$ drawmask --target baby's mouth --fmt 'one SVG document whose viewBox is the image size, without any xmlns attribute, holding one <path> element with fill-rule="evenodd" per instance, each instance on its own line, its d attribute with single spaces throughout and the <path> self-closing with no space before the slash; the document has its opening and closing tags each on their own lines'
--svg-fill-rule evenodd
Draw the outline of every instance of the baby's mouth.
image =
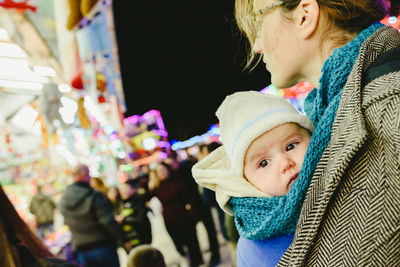
<svg viewBox="0 0 400 267">
<path fill-rule="evenodd" d="M 298 173 L 296 174 L 290 178 L 288 186 L 290 187 L 296 180 L 297 179 L 299 174 Z"/>
</svg>

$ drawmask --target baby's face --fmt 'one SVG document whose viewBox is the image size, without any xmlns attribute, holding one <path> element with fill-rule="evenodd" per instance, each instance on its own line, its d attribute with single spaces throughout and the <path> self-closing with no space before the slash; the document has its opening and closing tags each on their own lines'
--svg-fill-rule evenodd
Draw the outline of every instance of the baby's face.
<svg viewBox="0 0 400 267">
<path fill-rule="evenodd" d="M 308 131 L 294 123 L 287 123 L 276 127 L 262 135 L 253 141 L 246 152 L 244 164 L 244 175 L 249 182 L 261 191 L 271 196 L 282 196 L 288 193 L 293 183 L 297 178 L 301 168 L 310 139 L 310 135 Z"/>
</svg>

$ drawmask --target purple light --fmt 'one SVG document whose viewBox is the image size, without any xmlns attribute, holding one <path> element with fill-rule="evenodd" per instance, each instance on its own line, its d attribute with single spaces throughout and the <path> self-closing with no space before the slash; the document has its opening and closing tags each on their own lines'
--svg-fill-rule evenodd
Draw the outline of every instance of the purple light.
<svg viewBox="0 0 400 267">
<path fill-rule="evenodd" d="M 159 130 L 153 129 L 152 132 L 157 135 L 163 137 L 168 137 L 168 132 L 164 130 Z"/>
<path fill-rule="evenodd" d="M 133 115 L 133 116 L 128 117 L 123 120 L 126 121 L 130 123 L 135 124 L 139 121 L 141 116 L 137 115 Z"/>
<path fill-rule="evenodd" d="M 151 110 L 147 112 L 142 115 L 142 119 L 143 117 L 142 121 L 145 120 L 146 120 L 153 116 L 158 117 L 160 117 L 161 116 L 159 111 L 157 110 Z"/>
<path fill-rule="evenodd" d="M 153 117 L 155 118 L 157 125 L 160 130 L 165 130 L 165 128 L 161 115 L 160 111 L 156 110 L 152 110 L 148 111 L 142 115 L 135 115 L 125 118 L 124 121 L 125 121 L 132 124 L 137 124 L 145 121 L 152 118 Z"/>
<path fill-rule="evenodd" d="M 158 141 L 157 144 L 158 147 L 163 147 L 167 149 L 169 149 L 171 145 L 170 144 L 169 142 L 163 141 Z"/>
<path fill-rule="evenodd" d="M 157 124 L 159 128 L 159 129 L 164 130 L 165 130 L 165 125 L 164 127 L 163 121 L 161 117 L 161 114 L 160 117 L 157 118 Z"/>
<path fill-rule="evenodd" d="M 270 86 L 268 86 L 264 88 L 259 91 L 259 92 L 266 93 L 267 93 L 267 92 L 270 88 Z"/>
<path fill-rule="evenodd" d="M 158 156 L 160 157 L 158 158 L 165 159 L 168 157 L 168 154 L 164 152 L 159 152 Z"/>
</svg>

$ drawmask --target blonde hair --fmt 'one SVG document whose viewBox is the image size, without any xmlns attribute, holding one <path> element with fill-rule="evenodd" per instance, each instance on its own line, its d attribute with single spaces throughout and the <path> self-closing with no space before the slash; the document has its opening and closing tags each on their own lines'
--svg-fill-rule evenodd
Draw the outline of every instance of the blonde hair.
<svg viewBox="0 0 400 267">
<path fill-rule="evenodd" d="M 321 33 L 320 42 L 328 39 L 336 42 L 338 46 L 346 43 L 351 40 L 352 36 L 358 33 L 373 23 L 381 20 L 387 15 L 398 15 L 400 7 L 400 0 L 394 0 L 390 1 L 384 0 L 316 0 L 319 5 L 323 20 L 324 21 L 320 21 Z M 259 56 L 254 50 L 254 46 L 257 36 L 259 28 L 259 23 L 254 15 L 255 11 L 253 5 L 255 0 L 235 0 L 235 17 L 238 27 L 245 35 L 249 41 L 249 45 L 246 68 L 253 69 L 260 60 Z M 289 12 L 295 9 L 302 0 L 283 0 L 280 10 L 284 14 L 286 18 L 290 19 Z M 250 66 L 255 63 L 253 67 Z"/>
<path fill-rule="evenodd" d="M 234 14 L 236 21 L 237 25 L 240 31 L 244 33 L 244 34 L 248 40 L 249 47 L 248 50 L 247 63 L 245 68 L 249 68 L 256 58 L 257 60 L 255 65 L 254 63 L 253 69 L 261 59 L 258 54 L 254 52 L 254 47 L 255 41 L 257 37 L 258 31 L 258 23 L 254 14 L 255 11 L 253 6 L 254 0 L 235 0 L 235 7 Z"/>
<path fill-rule="evenodd" d="M 104 194 L 108 193 L 107 192 L 107 187 L 102 179 L 98 177 L 91 177 L 90 181 L 90 185 L 96 190 L 102 192 Z"/>
</svg>

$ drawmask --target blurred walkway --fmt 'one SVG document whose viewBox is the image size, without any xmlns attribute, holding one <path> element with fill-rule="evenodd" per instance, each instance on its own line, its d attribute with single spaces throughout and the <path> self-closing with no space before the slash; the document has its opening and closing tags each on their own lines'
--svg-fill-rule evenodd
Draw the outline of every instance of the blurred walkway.
<svg viewBox="0 0 400 267">
<path fill-rule="evenodd" d="M 149 202 L 154 213 L 149 213 L 149 217 L 152 225 L 152 230 L 153 240 L 152 245 L 159 249 L 163 253 L 167 266 L 168 267 L 189 267 L 188 259 L 182 258 L 176 250 L 174 245 L 166 230 L 161 212 L 161 204 L 155 197 Z M 216 223 L 216 228 L 220 246 L 221 262 L 217 265 L 212 267 L 234 267 L 231 254 L 230 246 L 227 241 L 225 241 L 219 228 L 219 224 Z M 200 267 L 209 267 L 209 262 L 211 255 L 209 248 L 207 233 L 205 227 L 201 221 L 197 225 L 198 238 L 203 255 L 204 264 Z M 120 259 L 121 267 L 126 267 L 127 254 L 123 248 L 118 249 Z M 63 219 L 60 213 L 56 211 L 55 222 L 56 229 L 63 225 Z M 215 222 L 218 222 L 218 217 L 216 209 L 212 209 L 212 214 Z"/>
<path fill-rule="evenodd" d="M 160 204 L 157 199 L 152 199 L 151 204 L 154 214 L 150 214 L 150 220 L 152 224 L 153 240 L 152 245 L 159 249 L 163 254 L 168 267 L 189 267 L 188 259 L 182 258 L 176 250 L 174 245 L 165 228 L 160 208 Z M 219 224 L 216 225 L 219 243 L 220 244 L 221 262 L 216 267 L 234 267 L 233 263 L 232 263 L 229 244 L 224 239 L 219 228 Z M 208 267 L 211 254 L 209 251 L 208 239 L 206 229 L 201 221 L 197 225 L 198 236 L 201 249 L 203 252 L 203 256 L 204 264 L 201 266 Z M 216 209 L 213 209 L 212 212 L 215 222 L 218 222 Z M 125 264 L 124 254 L 121 257 L 121 267 L 126 265 Z"/>
</svg>

